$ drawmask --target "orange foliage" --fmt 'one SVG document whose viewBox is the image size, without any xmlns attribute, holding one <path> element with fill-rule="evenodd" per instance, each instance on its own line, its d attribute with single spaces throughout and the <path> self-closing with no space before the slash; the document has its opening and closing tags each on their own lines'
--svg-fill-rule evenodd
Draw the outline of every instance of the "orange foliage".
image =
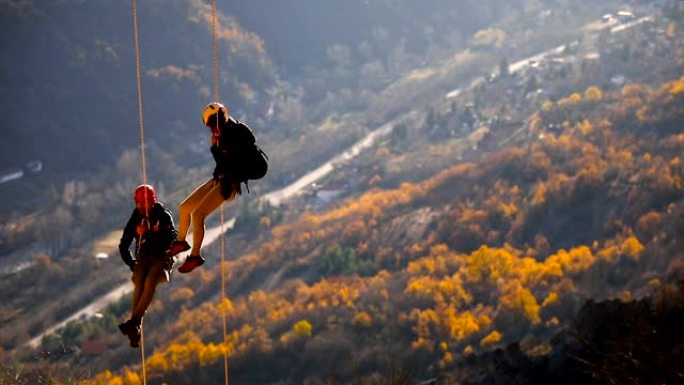
<svg viewBox="0 0 684 385">
<path fill-rule="evenodd" d="M 352 321 L 352 325 L 357 325 L 365 327 L 370 327 L 373 323 L 372 318 L 368 313 L 364 311 L 361 311 L 356 313 Z"/>
<path fill-rule="evenodd" d="M 485 347 L 490 347 L 500 342 L 502 338 L 502 334 L 495 330 L 489 334 L 481 340 L 480 345 L 481 346 L 487 348 Z"/>
<path fill-rule="evenodd" d="M 500 300 L 502 307 L 521 312 L 531 323 L 536 324 L 540 322 L 539 314 L 540 308 L 533 294 L 517 280 L 513 280 L 504 283 L 501 288 L 502 294 Z"/>
<path fill-rule="evenodd" d="M 630 236 L 622 243 L 621 248 L 621 252 L 628 257 L 633 260 L 638 260 L 642 251 L 644 250 L 644 247 L 635 236 Z"/>
<path fill-rule="evenodd" d="M 683 76 L 669 86 L 669 90 L 670 94 L 674 96 L 684 93 L 684 76 Z"/>
</svg>

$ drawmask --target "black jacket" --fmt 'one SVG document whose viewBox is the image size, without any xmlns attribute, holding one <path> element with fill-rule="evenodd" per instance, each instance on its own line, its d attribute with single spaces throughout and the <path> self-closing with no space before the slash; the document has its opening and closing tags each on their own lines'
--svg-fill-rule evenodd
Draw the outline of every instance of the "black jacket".
<svg viewBox="0 0 684 385">
<path fill-rule="evenodd" d="M 244 158 L 242 152 L 250 150 L 257 140 L 250 128 L 245 124 L 236 120 L 231 117 L 221 128 L 221 134 L 218 140 L 218 145 L 211 145 L 211 152 L 216 163 L 216 166 L 213 173 L 213 178 L 221 182 L 222 191 L 225 198 L 229 196 L 233 185 L 237 185 L 239 189 L 239 183 L 247 180 L 246 175 L 243 175 L 243 168 L 239 160 Z"/>
<path fill-rule="evenodd" d="M 135 262 L 129 249 L 134 239 L 136 240 L 136 258 L 151 256 L 155 257 L 163 255 L 177 235 L 174 225 L 172 215 L 161 203 L 157 202 L 152 208 L 150 213 L 149 224 L 150 229 L 143 236 L 141 240 L 137 232 L 137 228 L 145 219 L 143 215 L 135 208 L 124 229 L 122 237 L 119 244 L 119 250 L 122 258 L 125 263 L 130 266 Z"/>
</svg>

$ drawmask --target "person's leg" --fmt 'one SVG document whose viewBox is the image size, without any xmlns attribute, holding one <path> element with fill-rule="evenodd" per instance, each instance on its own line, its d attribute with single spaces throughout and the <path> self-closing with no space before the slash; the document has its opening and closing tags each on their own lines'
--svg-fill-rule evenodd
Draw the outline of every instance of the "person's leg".
<svg viewBox="0 0 684 385">
<path fill-rule="evenodd" d="M 179 232 L 176 240 L 174 240 L 166 253 L 167 256 L 172 257 L 182 252 L 190 249 L 190 246 L 185 239 L 189 230 L 191 219 L 191 213 L 201 201 L 207 193 L 217 182 L 212 179 L 210 179 L 192 192 L 179 206 Z"/>
<path fill-rule="evenodd" d="M 133 290 L 131 302 L 131 314 L 133 314 L 139 302 L 141 296 L 143 292 L 144 280 L 144 273 L 142 270 L 142 264 L 138 262 L 136 265 L 133 277 L 134 290 Z"/>
<path fill-rule="evenodd" d="M 145 264 L 146 266 L 144 280 L 141 284 L 141 292 L 135 307 L 132 312 L 131 319 L 126 322 L 130 323 L 128 336 L 131 347 L 138 347 L 141 336 L 141 326 L 143 318 L 154 297 L 156 290 L 157 284 L 168 282 L 173 264 L 172 259 L 165 260 L 161 257 L 148 257 Z"/>
<path fill-rule="evenodd" d="M 179 230 L 177 240 L 185 240 L 188 232 L 191 220 L 191 214 L 204 198 L 209 191 L 216 185 L 219 185 L 214 179 L 210 179 L 197 188 L 184 200 L 179 204 Z"/>
<path fill-rule="evenodd" d="M 217 209 L 221 205 L 223 201 L 229 201 L 234 200 L 237 194 L 237 188 L 234 187 L 227 199 L 222 195 L 220 183 L 218 184 L 206 194 L 204 199 L 199 204 L 191 214 L 193 227 L 193 244 L 191 252 L 183 264 L 177 269 L 181 273 L 189 273 L 197 267 L 202 265 L 205 261 L 200 255 L 201 246 L 203 242 L 205 226 L 205 219 L 209 214 Z"/>
<path fill-rule="evenodd" d="M 135 310 L 138 306 L 144 290 L 144 285 L 145 277 L 147 274 L 147 265 L 142 260 L 138 259 L 133 271 L 132 278 L 134 289 L 131 298 L 131 318 L 118 326 L 120 330 L 123 334 L 128 334 L 132 332 L 135 326 L 132 320 L 133 314 L 135 314 Z"/>
<path fill-rule="evenodd" d="M 220 183 L 217 183 L 204 197 L 191 214 L 191 219 L 193 227 L 193 242 L 190 254 L 192 256 L 199 256 L 204 236 L 205 226 L 205 218 L 217 209 L 225 201 L 235 200 L 236 193 L 235 189 L 227 199 L 222 196 Z"/>
</svg>

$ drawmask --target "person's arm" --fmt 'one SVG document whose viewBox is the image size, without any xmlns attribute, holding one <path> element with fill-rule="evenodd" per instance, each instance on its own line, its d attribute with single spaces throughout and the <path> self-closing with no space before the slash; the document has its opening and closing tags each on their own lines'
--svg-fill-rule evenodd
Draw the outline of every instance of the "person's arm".
<svg viewBox="0 0 684 385">
<path fill-rule="evenodd" d="M 123 234 L 119 244 L 119 250 L 122 260 L 132 271 L 134 267 L 136 262 L 131 253 L 129 249 L 135 237 L 135 229 L 139 221 L 139 217 L 135 209 L 126 225 L 123 231 Z"/>
</svg>

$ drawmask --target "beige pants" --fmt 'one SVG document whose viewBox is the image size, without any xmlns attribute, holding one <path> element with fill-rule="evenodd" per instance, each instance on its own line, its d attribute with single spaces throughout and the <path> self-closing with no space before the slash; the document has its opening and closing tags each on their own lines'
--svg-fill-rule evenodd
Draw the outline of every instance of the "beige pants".
<svg viewBox="0 0 684 385">
<path fill-rule="evenodd" d="M 158 284 L 168 282 L 170 277 L 170 273 L 173 266 L 173 258 L 158 257 L 139 257 L 133 272 L 132 279 L 134 286 L 132 300 L 131 319 L 141 320 L 152 301 Z"/>
<path fill-rule="evenodd" d="M 185 240 L 191 223 L 193 232 L 192 249 L 190 255 L 198 256 L 202 245 L 205 228 L 205 218 L 219 207 L 225 201 L 233 201 L 238 193 L 235 187 L 227 199 L 222 196 L 220 183 L 214 179 L 210 179 L 200 186 L 187 197 L 184 201 L 180 203 L 179 212 L 179 229 L 178 240 Z"/>
</svg>

